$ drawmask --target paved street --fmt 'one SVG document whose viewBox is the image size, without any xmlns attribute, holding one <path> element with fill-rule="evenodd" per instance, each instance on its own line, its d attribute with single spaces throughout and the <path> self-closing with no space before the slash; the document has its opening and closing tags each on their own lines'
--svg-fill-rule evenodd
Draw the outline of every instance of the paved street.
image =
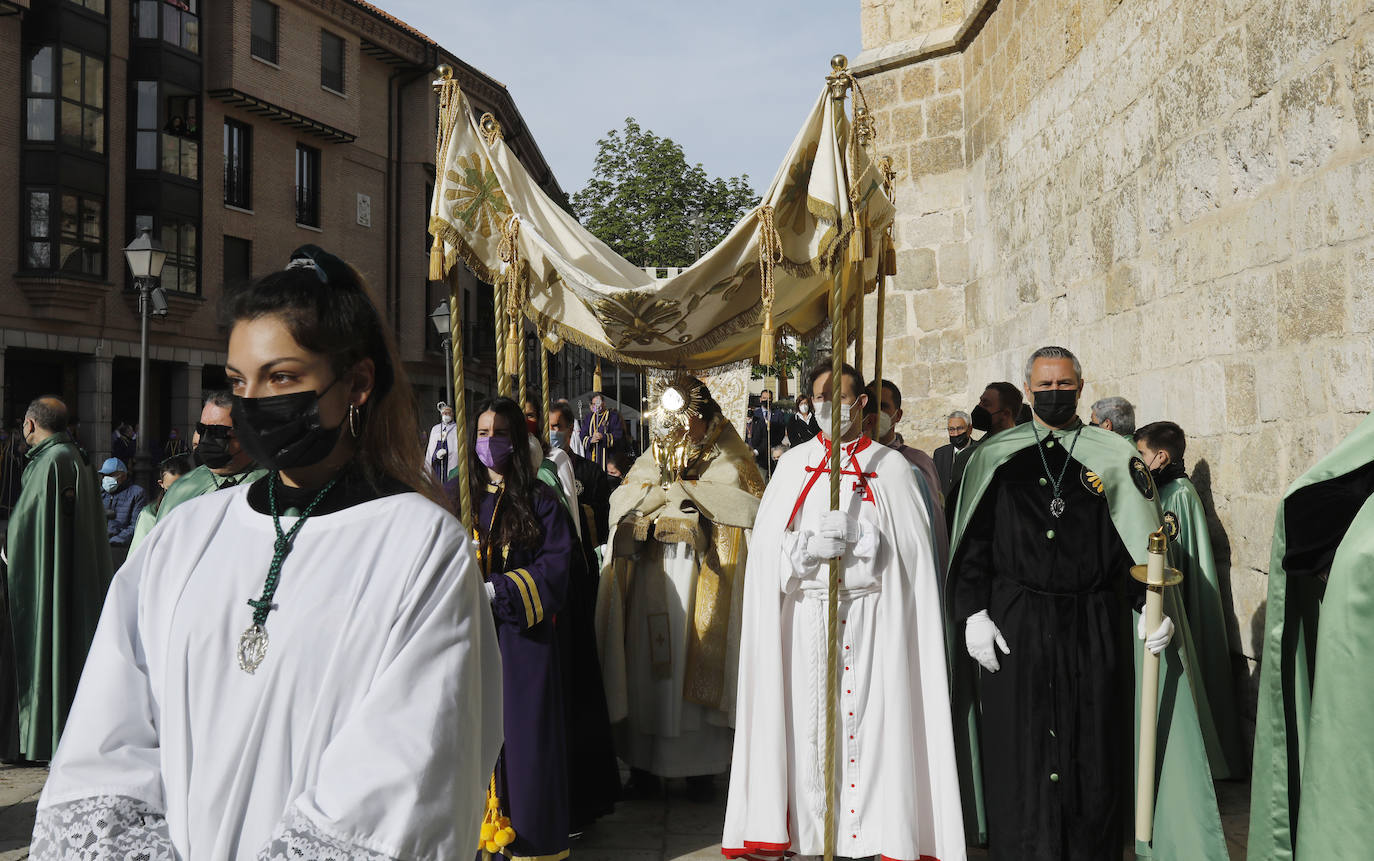
<svg viewBox="0 0 1374 861">
<path fill-rule="evenodd" d="M 718 861 L 724 809 L 725 783 L 719 782 L 717 801 L 705 804 L 686 801 L 681 782 L 670 782 L 668 798 L 652 801 L 633 801 L 620 804 L 615 815 L 600 822 L 573 845 L 573 857 L 587 861 Z M 14 861 L 26 858 L 36 802 L 46 774 L 46 769 L 0 767 L 0 861 Z M 1248 783 L 1222 782 L 1217 785 L 1232 861 L 1243 861 L 1248 810 Z M 971 852 L 970 859 L 983 859 L 983 852 Z"/>
</svg>

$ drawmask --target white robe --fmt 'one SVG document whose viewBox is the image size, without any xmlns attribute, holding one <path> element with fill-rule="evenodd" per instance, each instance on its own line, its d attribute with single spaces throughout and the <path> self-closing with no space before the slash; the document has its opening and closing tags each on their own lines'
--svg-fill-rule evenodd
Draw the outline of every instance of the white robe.
<svg viewBox="0 0 1374 861">
<path fill-rule="evenodd" d="M 488 782 L 502 739 L 500 660 L 494 625 L 470 543 L 457 519 L 414 492 L 386 497 L 308 520 L 296 537 L 265 625 L 270 640 L 265 660 L 252 676 L 237 666 L 236 647 L 253 614 L 245 600 L 259 597 L 274 549 L 273 520 L 249 507 L 246 487 L 198 497 L 175 510 L 126 562 L 112 583 L 75 701 L 38 807 L 34 859 L 124 858 L 123 851 L 142 846 L 152 859 L 472 859 Z M 105 843 L 78 850 L 99 836 Z"/>
<path fill-rule="evenodd" d="M 836 855 L 856 858 L 876 855 L 906 861 L 930 856 L 945 861 L 961 861 L 966 857 L 947 683 L 944 629 L 926 505 L 904 457 L 862 437 L 852 462 L 846 454 L 844 470 L 865 472 L 866 483 L 846 474 L 841 481 L 841 509 L 861 519 L 863 534 L 844 556 L 839 606 L 840 634 L 836 736 Z M 828 564 L 797 570 L 791 552 L 829 509 L 829 474 L 821 473 L 789 529 L 788 520 L 813 468 L 829 461 L 820 436 L 784 453 L 763 498 L 753 532 L 746 577 L 735 745 L 723 842 L 726 856 L 789 851 L 819 856 L 824 850 L 824 774 Z"/>
<path fill-rule="evenodd" d="M 439 422 L 432 427 L 430 433 L 424 461 L 427 468 L 432 464 L 440 439 L 446 440 L 448 453 L 446 466 L 447 474 L 440 479 L 445 481 L 456 468 L 456 459 L 458 455 L 457 434 L 457 427 L 456 422 L 446 424 Z"/>
<path fill-rule="evenodd" d="M 690 543 L 665 544 L 651 540 L 638 561 L 636 574 L 629 590 L 625 618 L 631 620 L 624 635 L 626 663 L 625 720 L 613 715 L 617 753 L 631 766 L 666 778 L 722 774 L 729 768 L 734 738 L 727 714 L 686 700 L 683 695 L 689 649 L 690 613 L 694 608 L 700 560 Z M 668 678 L 657 678 L 653 671 L 653 648 L 648 617 L 657 606 L 666 609 L 671 670 Z M 667 600 L 654 600 L 646 593 L 651 587 L 667 590 Z M 734 608 L 733 618 L 738 618 L 739 607 Z"/>
</svg>

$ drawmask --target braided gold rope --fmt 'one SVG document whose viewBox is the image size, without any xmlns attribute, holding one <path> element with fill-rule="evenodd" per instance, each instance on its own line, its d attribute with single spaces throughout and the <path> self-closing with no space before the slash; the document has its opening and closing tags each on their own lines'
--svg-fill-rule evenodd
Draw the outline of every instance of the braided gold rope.
<svg viewBox="0 0 1374 861">
<path fill-rule="evenodd" d="M 522 267 L 518 246 L 519 228 L 519 217 L 513 213 L 503 227 L 498 250 L 500 259 L 508 265 L 500 280 L 502 289 L 498 309 L 496 336 L 498 347 L 497 363 L 499 376 L 499 394 L 505 397 L 514 397 L 511 377 L 520 373 L 520 367 L 523 363 L 519 332 L 520 318 L 520 294 Z"/>
<path fill-rule="evenodd" d="M 436 140 L 435 165 L 442 172 L 447 147 L 461 115 L 461 92 L 456 81 L 444 80 L 437 94 L 439 99 Z M 444 266 L 445 258 L 442 239 L 436 232 L 430 250 L 429 280 L 441 280 L 444 276 Z M 436 220 L 440 213 L 439 195 L 436 189 L 431 215 Z"/>
<path fill-rule="evenodd" d="M 454 384 L 453 409 L 455 418 L 456 450 L 459 490 L 457 515 L 469 534 L 473 525 L 473 510 L 468 471 L 469 461 L 468 453 L 467 408 L 464 369 L 464 350 L 461 292 L 458 283 L 458 271 L 455 267 L 449 274 L 450 290 L 450 337 Z"/>
<path fill-rule="evenodd" d="M 760 275 L 763 328 L 761 336 L 759 364 L 771 367 L 775 362 L 775 350 L 776 332 L 773 319 L 773 308 L 775 296 L 774 267 L 784 259 L 781 239 L 774 222 L 774 207 L 764 204 L 759 210 L 759 243 L 758 256 Z"/>
<path fill-rule="evenodd" d="M 540 435 L 548 442 L 549 415 L 551 407 L 551 385 L 548 353 L 541 338 L 539 347 L 542 399 L 542 408 L 543 426 L 540 430 Z"/>
</svg>

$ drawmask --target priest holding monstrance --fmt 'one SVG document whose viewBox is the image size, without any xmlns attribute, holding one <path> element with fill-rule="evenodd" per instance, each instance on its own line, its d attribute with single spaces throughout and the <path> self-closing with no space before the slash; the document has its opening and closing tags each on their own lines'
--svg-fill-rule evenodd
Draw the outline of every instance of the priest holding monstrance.
<svg viewBox="0 0 1374 861">
<path fill-rule="evenodd" d="M 1219 859 L 1227 857 L 1193 698 L 1186 621 L 1176 603 L 1166 603 L 1166 618 L 1152 630 L 1131 623 L 1131 609 L 1142 605 L 1142 586 L 1129 575 L 1162 520 L 1151 475 L 1132 447 L 1117 435 L 1083 424 L 1076 415 L 1084 378 L 1077 357 L 1062 347 L 1045 347 L 1033 353 L 1026 367 L 1026 391 L 1033 400 L 1034 420 L 985 441 L 968 462 L 956 515 L 949 583 L 955 663 L 956 733 L 960 738 L 964 798 L 984 804 L 990 857 L 1007 861 L 1095 861 L 1122 856 L 1132 809 L 1133 700 L 1141 653 L 1132 649 L 1132 628 L 1150 652 L 1160 656 L 1167 696 L 1158 717 L 1160 761 L 1153 841 L 1136 847 L 1141 857 Z M 971 811 L 966 825 L 972 837 L 984 827 Z M 975 690 L 965 650 L 981 670 Z"/>
<path fill-rule="evenodd" d="M 643 795 L 657 795 L 662 778 L 686 778 L 689 797 L 706 801 L 713 793 L 713 777 L 730 768 L 744 580 L 750 534 L 764 486 L 751 452 L 700 380 L 682 374 L 667 386 L 653 415 L 653 444 L 610 498 L 612 532 L 598 605 L 598 628 L 608 700 L 621 757 L 632 767 L 632 789 Z"/>
</svg>

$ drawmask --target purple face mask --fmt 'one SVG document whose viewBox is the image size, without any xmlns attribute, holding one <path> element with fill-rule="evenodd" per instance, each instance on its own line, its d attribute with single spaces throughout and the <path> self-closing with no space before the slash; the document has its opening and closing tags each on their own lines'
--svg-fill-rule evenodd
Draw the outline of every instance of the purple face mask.
<svg viewBox="0 0 1374 861">
<path fill-rule="evenodd" d="M 499 436 L 478 438 L 476 442 L 476 450 L 478 458 L 482 464 L 491 469 L 499 471 L 504 470 L 512 457 L 513 445 L 509 437 Z"/>
</svg>

